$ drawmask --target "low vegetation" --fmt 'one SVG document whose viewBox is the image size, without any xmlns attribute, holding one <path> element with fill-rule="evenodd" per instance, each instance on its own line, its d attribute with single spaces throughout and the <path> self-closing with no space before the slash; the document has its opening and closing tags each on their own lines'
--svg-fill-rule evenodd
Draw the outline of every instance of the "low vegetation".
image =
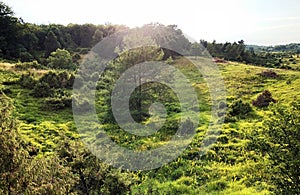
<svg viewBox="0 0 300 195">
<path fill-rule="evenodd" d="M 0 20 L 5 22 L 0 24 L 1 41 L 0 48 L 0 180 L 0 194 L 227 194 L 299 194 L 300 184 L 299 160 L 300 142 L 299 126 L 300 122 L 300 58 L 296 51 L 273 48 L 276 52 L 263 49 L 247 48 L 243 41 L 235 43 L 210 43 L 203 40 L 198 43 L 190 43 L 175 25 L 148 24 L 139 29 L 154 37 L 155 47 L 145 47 L 125 51 L 133 41 L 139 41 L 137 37 L 126 37 L 121 53 L 108 66 L 103 73 L 91 72 L 78 76 L 77 70 L 82 58 L 91 47 L 107 36 L 126 27 L 113 25 L 38 25 L 25 23 L 15 17 L 11 9 L 0 2 Z M 91 109 L 89 101 L 71 93 L 75 77 L 78 82 L 76 87 L 89 89 L 82 83 L 87 77 L 98 81 L 96 87 L 96 112 L 106 134 L 118 145 L 137 151 L 144 151 L 163 146 L 174 134 L 178 127 L 181 110 L 180 103 L 175 93 L 169 87 L 153 82 L 144 84 L 136 88 L 131 95 L 129 109 L 134 120 L 145 125 L 150 120 L 149 106 L 154 102 L 159 101 L 165 106 L 167 114 L 166 121 L 160 130 L 149 136 L 137 136 L 124 131 L 114 119 L 110 102 L 114 83 L 125 70 L 143 61 L 161 61 L 176 67 L 190 80 L 199 100 L 199 124 L 196 128 L 196 135 L 183 153 L 171 162 L 153 170 L 141 171 L 120 170 L 105 164 L 87 150 L 75 126 L 72 110 L 72 102 L 83 114 Z M 198 73 L 191 62 L 203 61 L 201 55 L 205 48 L 217 59 L 221 59 L 217 65 L 223 77 L 227 95 L 225 101 L 220 102 L 218 115 L 226 119 L 216 135 L 207 131 L 211 116 L 211 99 L 205 76 Z M 158 45 L 165 41 L 163 32 L 168 32 L 171 37 L 186 46 L 180 51 L 191 56 L 184 57 Z M 211 148 L 202 147 L 204 141 L 217 140 Z M 88 124 L 88 129 L 97 130 L 97 124 Z M 101 138 L 101 132 L 94 132 L 94 139 Z M 191 125 L 190 121 L 186 120 L 184 125 Z M 170 47 L 175 43 L 171 41 L 167 43 Z"/>
</svg>

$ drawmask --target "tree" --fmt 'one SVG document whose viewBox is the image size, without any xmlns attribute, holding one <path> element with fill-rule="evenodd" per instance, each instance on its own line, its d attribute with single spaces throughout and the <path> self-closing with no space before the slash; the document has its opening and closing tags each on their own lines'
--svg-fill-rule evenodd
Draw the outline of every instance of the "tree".
<svg viewBox="0 0 300 195">
<path fill-rule="evenodd" d="M 0 53 L 4 54 L 5 59 L 6 58 L 12 58 L 19 57 L 19 49 L 21 46 L 19 42 L 18 42 L 20 30 L 20 22 L 18 18 L 14 17 L 14 13 L 11 8 L 2 2 L 0 2 Z"/>
<path fill-rule="evenodd" d="M 49 56 L 51 52 L 55 51 L 56 49 L 61 47 L 60 43 L 59 43 L 57 38 L 55 34 L 54 35 L 53 31 L 49 31 L 45 39 L 44 45 L 45 49 L 45 57 L 48 57 Z"/>
<path fill-rule="evenodd" d="M 272 170 L 271 173 L 271 177 L 269 182 L 276 185 L 276 194 L 299 194 L 300 192 L 300 153 L 300 102 L 294 102 L 289 105 L 291 106 L 276 105 L 271 109 L 272 113 L 264 122 L 262 130 L 253 129 L 252 141 L 257 149 L 266 157 Z"/>
<path fill-rule="evenodd" d="M 17 194 L 19 190 L 23 187 L 21 182 L 25 179 L 24 177 L 24 173 L 27 162 L 26 161 L 27 156 L 28 158 L 28 153 L 22 148 L 21 141 L 17 131 L 16 120 L 12 117 L 13 107 L 12 103 L 9 98 L 2 94 L 0 94 L 0 113 L 1 111 L 0 120 L 0 168 L 1 166 L 0 173 L 0 194 Z"/>
<path fill-rule="evenodd" d="M 156 46 L 156 42 L 152 37 L 143 35 L 145 33 L 144 29 L 137 29 L 132 33 L 125 36 L 123 40 L 124 52 L 120 54 L 119 61 L 119 68 L 118 72 L 122 72 L 127 69 L 137 64 L 149 61 L 159 61 L 163 59 L 164 53 L 160 48 Z M 143 109 L 143 105 L 142 102 L 145 95 L 144 91 L 148 91 L 146 85 L 142 85 L 142 81 L 143 77 L 142 71 L 139 69 L 135 69 L 132 79 L 137 87 L 136 92 L 132 95 L 131 104 L 131 110 L 133 111 L 135 120 L 140 122 L 144 120 L 145 110 L 147 109 Z M 141 46 L 143 45 L 150 45 L 148 46 Z"/>
<path fill-rule="evenodd" d="M 56 51 L 52 52 L 48 58 L 48 67 L 56 69 L 73 69 L 74 67 L 72 61 L 72 57 L 70 53 L 67 50 L 63 49 L 59 49 L 59 47 Z"/>
<path fill-rule="evenodd" d="M 97 44 L 99 42 L 103 39 L 103 31 L 102 31 L 98 29 L 97 29 L 94 34 L 92 38 L 93 40 L 93 44 Z"/>
<path fill-rule="evenodd" d="M 14 13 L 11 8 L 2 2 L 0 2 L 0 14 L 1 18 L 3 16 L 12 16 Z"/>
</svg>

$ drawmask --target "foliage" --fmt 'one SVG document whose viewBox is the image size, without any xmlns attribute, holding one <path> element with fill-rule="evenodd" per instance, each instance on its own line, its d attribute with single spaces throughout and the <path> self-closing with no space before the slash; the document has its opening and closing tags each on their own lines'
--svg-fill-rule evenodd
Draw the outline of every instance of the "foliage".
<svg viewBox="0 0 300 195">
<path fill-rule="evenodd" d="M 28 73 L 29 74 L 22 74 L 18 82 L 23 88 L 32 89 L 34 88 L 37 82 L 34 78 L 33 76 Z"/>
<path fill-rule="evenodd" d="M 44 103 L 44 107 L 43 108 L 47 110 L 60 110 L 66 108 L 70 108 L 72 104 L 72 100 L 71 97 L 67 96 L 63 96 L 61 97 L 57 97 L 49 98 L 45 99 Z"/>
<path fill-rule="evenodd" d="M 246 103 L 244 102 L 240 99 L 234 101 L 230 104 L 229 105 L 227 109 L 227 113 L 225 117 L 225 122 L 234 122 L 238 120 L 239 119 L 245 119 L 252 110 L 252 109 L 249 103 L 247 101 Z M 220 108 L 223 105 L 219 105 Z"/>
<path fill-rule="evenodd" d="M 254 130 L 252 137 L 252 142 L 259 151 L 269 159 L 269 165 L 272 169 L 272 176 L 268 182 L 276 185 L 275 191 L 279 194 L 300 194 L 300 159 L 298 158 L 300 154 L 300 106 L 300 102 L 293 102 L 288 106 L 278 105 L 272 108 L 272 115 L 264 121 L 262 130 Z"/>
<path fill-rule="evenodd" d="M 15 67 L 17 70 L 21 70 L 36 69 L 42 69 L 42 66 L 35 60 L 31 62 L 29 62 L 17 63 L 15 66 Z"/>
<path fill-rule="evenodd" d="M 60 43 L 58 42 L 57 37 L 54 33 L 53 31 L 49 31 L 46 37 L 45 38 L 44 46 L 45 48 L 45 57 L 48 57 L 51 53 L 52 52 L 53 52 L 59 48 L 61 47 Z"/>
<path fill-rule="evenodd" d="M 55 51 L 51 52 L 50 56 L 48 58 L 48 67 L 55 69 L 73 69 L 75 68 L 72 62 L 72 57 L 70 53 L 67 50 L 63 49 L 58 49 Z"/>
<path fill-rule="evenodd" d="M 73 74 L 70 74 L 66 71 L 57 72 L 55 71 L 49 71 L 49 72 L 43 75 L 38 81 L 39 82 L 43 83 L 43 82 L 48 84 L 50 88 L 58 89 L 59 88 L 66 88 L 70 89 L 73 85 L 74 79 L 75 79 Z"/>
<path fill-rule="evenodd" d="M 34 87 L 32 93 L 33 96 L 36 97 L 41 98 L 46 97 L 50 97 L 52 96 L 54 92 L 52 88 L 50 87 L 48 83 L 44 82 L 38 82 Z"/>
<path fill-rule="evenodd" d="M 268 69 L 270 70 L 265 70 L 260 73 L 261 76 L 273 78 L 277 78 L 278 77 L 277 73 L 272 70 Z"/>
<path fill-rule="evenodd" d="M 241 116 L 245 117 L 248 113 L 252 111 L 252 109 L 249 103 L 244 103 L 241 99 L 237 99 L 239 100 L 235 100 L 232 104 L 229 105 L 228 111 L 229 109 L 228 113 L 232 116 Z"/>
<path fill-rule="evenodd" d="M 20 138 L 17 131 L 16 121 L 12 115 L 13 107 L 12 103 L 10 99 L 4 95 L 0 94 L 0 113 L 1 111 L 0 120 L 0 157 L 1 155 L 0 162 L 1 167 L 0 172 L 0 193 L 17 193 L 20 188 L 22 188 L 22 183 L 21 181 L 25 179 L 23 173 L 24 175 L 24 170 L 26 166 L 26 157 L 28 154 L 22 147 Z"/>
<path fill-rule="evenodd" d="M 261 107 L 260 108 L 269 106 L 269 105 L 271 102 L 276 103 L 276 100 L 272 98 L 272 94 L 267 90 L 264 90 L 257 98 L 257 99 L 252 101 L 252 104 L 257 107 Z"/>
<path fill-rule="evenodd" d="M 72 190 L 80 193 L 81 194 L 125 194 L 130 191 L 130 186 L 136 181 L 132 173 L 126 172 L 122 172 L 116 169 L 114 169 L 103 163 L 95 156 L 88 151 L 82 149 L 79 144 L 73 144 L 66 139 L 59 148 L 58 152 L 60 159 L 65 159 L 65 165 L 71 168 L 72 173 L 77 176 L 76 182 Z"/>
</svg>

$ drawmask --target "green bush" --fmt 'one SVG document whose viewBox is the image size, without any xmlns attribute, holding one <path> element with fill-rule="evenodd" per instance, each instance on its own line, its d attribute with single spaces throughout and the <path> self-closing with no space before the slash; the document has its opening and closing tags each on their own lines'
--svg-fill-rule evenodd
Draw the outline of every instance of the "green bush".
<svg viewBox="0 0 300 195">
<path fill-rule="evenodd" d="M 229 122 L 235 122 L 239 119 L 245 119 L 248 114 L 252 111 L 251 105 L 248 103 L 243 102 L 241 99 L 239 99 L 234 101 L 228 106 L 228 107 L 226 116 L 225 117 L 224 121 L 228 123 Z M 221 114 L 220 112 L 219 114 Z"/>
<path fill-rule="evenodd" d="M 272 94 L 267 90 L 263 91 L 257 98 L 257 99 L 252 101 L 253 106 L 259 107 L 260 108 L 270 106 L 268 105 L 272 102 L 274 103 L 278 102 L 276 100 L 272 98 Z"/>
<path fill-rule="evenodd" d="M 15 67 L 17 70 L 21 70 L 36 69 L 42 69 L 43 67 L 36 61 L 31 61 L 33 62 L 29 62 L 17 63 L 15 66 Z"/>
<path fill-rule="evenodd" d="M 70 108 L 72 105 L 72 98 L 70 93 L 62 89 L 55 89 L 57 90 L 53 90 L 53 92 L 52 96 L 45 99 L 42 108 L 45 110 L 60 110 L 66 108 Z"/>
<path fill-rule="evenodd" d="M 49 98 L 45 99 L 44 103 L 44 107 L 43 108 L 47 110 L 60 110 L 62 109 L 71 107 L 72 103 L 72 99 L 71 97 L 63 96 L 64 97 L 59 97 Z"/>
<path fill-rule="evenodd" d="M 57 88 L 72 88 L 73 84 L 75 78 L 73 74 L 69 74 L 67 71 L 63 71 L 58 73 L 54 71 L 50 71 L 42 76 L 39 80 L 39 82 L 43 82 L 47 83 L 51 88 L 59 89 Z"/>
<path fill-rule="evenodd" d="M 43 97 L 49 97 L 53 96 L 54 91 L 51 88 L 48 83 L 42 82 L 38 82 L 34 87 L 32 93 L 33 96 L 36 97 L 40 98 Z"/>
<path fill-rule="evenodd" d="M 57 50 L 51 53 L 48 59 L 48 67 L 56 69 L 75 69 L 76 67 L 74 65 L 72 61 L 72 57 L 70 53 L 66 50 L 64 49 L 60 49 L 58 48 Z"/>
<path fill-rule="evenodd" d="M 18 82 L 23 88 L 32 89 L 33 89 L 37 82 L 36 81 L 32 75 L 28 74 L 22 74 Z"/>
<path fill-rule="evenodd" d="M 232 116 L 238 116 L 244 118 L 248 113 L 252 111 L 252 109 L 249 103 L 245 103 L 240 99 L 238 100 L 237 100 L 233 102 L 229 105 L 228 109 L 228 113 Z"/>
<path fill-rule="evenodd" d="M 289 106 L 275 105 L 271 109 L 272 113 L 264 120 L 262 128 L 254 128 L 251 135 L 251 140 L 248 147 L 260 152 L 266 159 L 266 166 L 263 170 L 259 171 L 260 174 L 258 179 L 260 179 L 261 173 L 266 174 L 270 174 L 267 178 L 269 183 L 275 185 L 275 194 L 300 194 L 300 157 L 299 159 L 300 151 L 300 102 L 292 102 Z M 271 166 L 272 170 L 268 170 Z"/>
<path fill-rule="evenodd" d="M 35 59 L 34 58 L 29 52 L 21 52 L 19 58 L 22 62 L 29 62 Z"/>
</svg>

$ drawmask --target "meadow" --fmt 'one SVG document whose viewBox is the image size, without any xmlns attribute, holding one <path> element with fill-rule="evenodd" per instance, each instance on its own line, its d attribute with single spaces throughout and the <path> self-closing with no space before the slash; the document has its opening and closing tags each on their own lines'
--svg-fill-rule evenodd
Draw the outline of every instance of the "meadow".
<svg viewBox="0 0 300 195">
<path fill-rule="evenodd" d="M 189 147 L 175 160 L 155 170 L 132 172 L 135 178 L 129 189 L 132 194 L 220 194 L 271 194 L 275 187 L 270 181 L 272 170 L 266 168 L 268 164 L 268 158 L 259 152 L 252 146 L 253 138 L 253 131 L 261 128 L 264 122 L 272 113 L 269 108 L 258 108 L 252 105 L 252 101 L 256 99 L 264 90 L 268 90 L 276 101 L 276 104 L 287 105 L 300 98 L 300 73 L 294 70 L 278 69 L 273 69 L 235 62 L 218 63 L 226 87 L 227 97 L 227 110 L 232 109 L 231 105 L 239 100 L 250 105 L 251 109 L 248 113 L 229 117 L 222 126 L 220 130 L 221 134 L 217 138 L 217 142 L 208 151 L 205 155 L 200 155 L 200 150 L 204 135 L 208 124 L 210 112 L 210 100 L 207 87 L 203 79 L 197 73 L 193 74 L 188 63 L 180 58 L 176 58 L 172 63 L 188 73 L 201 101 L 201 111 L 202 122 L 197 129 L 197 133 Z M 36 81 L 51 70 L 38 70 L 30 68 L 23 70 L 19 70 L 14 63 L 0 63 L 0 75 L 1 90 L 12 99 L 15 110 L 14 114 L 19 122 L 18 129 L 24 142 L 36 151 L 36 155 L 41 157 L 51 155 L 57 148 L 65 136 L 73 142 L 81 142 L 73 120 L 72 111 L 70 107 L 63 108 L 58 110 L 45 109 L 45 98 L 32 97 L 32 89 L 25 89 L 18 82 L 22 75 L 30 73 Z M 166 134 L 159 132 L 154 136 L 134 142 L 132 137 L 125 135 L 114 125 L 106 124 L 107 131 L 117 143 L 139 148 L 141 150 L 154 148 L 164 144 Z M 262 76 L 263 71 L 274 71 L 277 77 Z M 296 63 L 292 66 L 299 67 L 300 59 L 296 57 Z M 176 114 L 169 120 L 176 120 Z"/>
</svg>

